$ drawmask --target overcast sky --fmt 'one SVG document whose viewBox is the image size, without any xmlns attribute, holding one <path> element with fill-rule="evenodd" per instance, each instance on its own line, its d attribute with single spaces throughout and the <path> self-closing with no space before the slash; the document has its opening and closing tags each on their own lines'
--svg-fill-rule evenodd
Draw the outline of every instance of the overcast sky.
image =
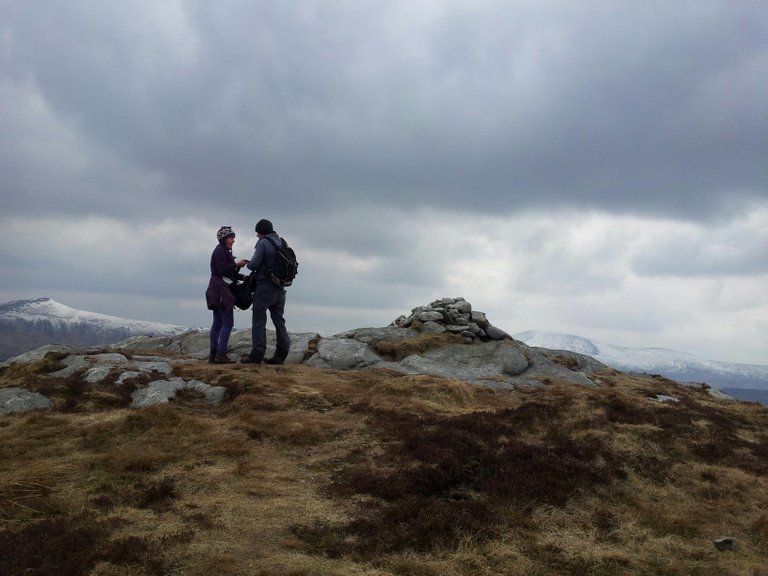
<svg viewBox="0 0 768 576">
<path fill-rule="evenodd" d="M 211 324 L 203 299 L 217 227 L 230 224 L 236 231 L 235 256 L 251 257 L 257 220 L 268 217 L 299 254 L 300 275 L 288 294 L 288 329 L 329 334 L 360 326 L 380 326 L 440 296 L 463 296 L 507 333 L 538 329 L 576 334 L 614 345 L 675 348 L 715 360 L 768 364 L 768 11 L 764 0 L 627 1 L 337 0 L 332 1 L 176 0 L 0 0 L 0 302 L 47 296 L 74 307 L 113 315 L 195 326 Z M 236 313 L 237 326 L 249 327 L 250 312 Z"/>
</svg>

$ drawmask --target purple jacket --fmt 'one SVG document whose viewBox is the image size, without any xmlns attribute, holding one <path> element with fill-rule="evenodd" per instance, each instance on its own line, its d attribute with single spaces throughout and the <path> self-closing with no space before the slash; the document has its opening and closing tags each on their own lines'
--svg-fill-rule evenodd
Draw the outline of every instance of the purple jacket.
<svg viewBox="0 0 768 576">
<path fill-rule="evenodd" d="M 224 244 L 220 243 L 212 252 L 210 263 L 211 275 L 206 292 L 206 303 L 209 310 L 220 308 L 233 309 L 235 301 L 234 297 L 223 277 L 233 280 L 237 278 L 237 269 L 234 257 Z"/>
</svg>

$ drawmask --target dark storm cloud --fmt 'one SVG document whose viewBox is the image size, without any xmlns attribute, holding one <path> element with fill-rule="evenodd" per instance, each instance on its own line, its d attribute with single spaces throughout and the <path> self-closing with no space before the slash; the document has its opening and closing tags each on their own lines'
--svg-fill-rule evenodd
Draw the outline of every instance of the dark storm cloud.
<svg viewBox="0 0 768 576">
<path fill-rule="evenodd" d="M 208 2 L 148 3 L 5 1 L 1 8 L 2 85 L 20 103 L 40 98 L 2 138 L 3 194 L 46 201 L 51 211 L 146 215 L 148 204 L 163 215 L 183 201 L 187 211 L 220 208 L 223 194 L 235 205 L 279 213 L 325 214 L 353 206 L 432 207 L 497 214 L 532 208 L 567 206 L 697 219 L 741 209 L 747 199 L 766 198 L 768 134 L 768 15 L 762 2 L 565 2 L 517 3 L 231 2 L 225 6 Z M 84 159 L 42 160 L 38 151 L 14 149 L 20 135 L 29 138 L 31 125 L 41 131 L 40 138 L 59 133 L 62 147 Z M 9 203 L 13 212 L 26 212 L 30 207 L 22 200 Z"/>
</svg>

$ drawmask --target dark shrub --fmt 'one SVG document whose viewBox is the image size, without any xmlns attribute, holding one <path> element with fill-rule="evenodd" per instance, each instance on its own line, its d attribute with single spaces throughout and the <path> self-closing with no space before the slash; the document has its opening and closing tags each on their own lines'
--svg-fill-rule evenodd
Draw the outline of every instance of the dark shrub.
<svg viewBox="0 0 768 576">
<path fill-rule="evenodd" d="M 540 504 L 563 505 L 573 493 L 623 477 L 622 467 L 601 439 L 590 437 L 575 437 L 563 431 L 559 418 L 570 399 L 558 398 L 553 403 L 529 402 L 516 408 L 454 416 L 417 416 L 392 412 L 374 412 L 375 423 L 382 437 L 386 453 L 372 462 L 359 453 L 352 458 L 357 460 L 335 478 L 330 493 L 341 496 L 364 494 L 380 499 L 380 505 L 365 510 L 365 515 L 343 527 L 345 532 L 355 536 L 355 552 L 385 552 L 408 548 L 424 550 L 434 546 L 451 546 L 466 536 L 482 540 L 493 536 L 500 521 L 497 513 L 510 504 L 525 512 Z M 539 440 L 525 440 L 520 433 L 527 430 L 534 430 L 544 435 Z"/>
</svg>

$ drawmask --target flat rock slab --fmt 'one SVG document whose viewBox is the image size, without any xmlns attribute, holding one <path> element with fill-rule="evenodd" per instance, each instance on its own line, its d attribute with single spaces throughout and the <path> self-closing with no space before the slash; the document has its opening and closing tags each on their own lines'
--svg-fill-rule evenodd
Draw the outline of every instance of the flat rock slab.
<svg viewBox="0 0 768 576">
<path fill-rule="evenodd" d="M 449 344 L 437 349 L 428 351 L 421 355 L 409 356 L 399 363 L 410 372 L 427 373 L 448 378 L 460 379 L 473 383 L 479 383 L 491 385 L 501 383 L 514 384 L 514 378 L 529 369 L 529 361 L 525 354 L 512 343 L 507 341 L 472 344 Z"/>
<path fill-rule="evenodd" d="M 141 372 L 156 372 L 168 375 L 172 374 L 174 368 L 166 361 L 158 361 L 138 362 L 134 361 L 127 366 L 133 370 L 138 370 Z"/>
<path fill-rule="evenodd" d="M 377 342 L 406 340 L 419 335 L 415 330 L 399 327 L 357 329 L 342 333 L 334 337 L 322 338 L 318 343 L 317 352 L 305 362 L 310 366 L 343 370 L 356 369 L 386 368 L 410 374 L 427 374 L 484 385 L 498 389 L 509 389 L 521 385 L 542 386 L 550 378 L 587 386 L 595 386 L 595 382 L 587 376 L 606 367 L 593 359 L 569 352 L 567 359 L 563 354 L 557 359 L 567 365 L 562 365 L 536 350 L 512 339 L 508 339 L 460 344 L 446 344 L 438 348 L 412 355 L 398 362 L 388 361 L 379 356 L 372 346 Z"/>
<path fill-rule="evenodd" d="M 60 362 L 66 367 L 49 375 L 57 378 L 67 378 L 78 372 L 85 371 L 84 379 L 90 383 L 100 383 L 113 373 L 117 371 L 121 372 L 160 373 L 166 375 L 172 374 L 173 368 L 167 360 L 159 361 L 130 361 L 123 354 L 98 354 L 94 355 L 72 355 L 65 358 Z"/>
<path fill-rule="evenodd" d="M 348 331 L 336 335 L 335 338 L 342 338 L 353 339 L 366 344 L 373 345 L 382 341 L 391 341 L 396 342 L 410 339 L 418 337 L 419 332 L 413 329 L 397 327 L 386 327 L 384 328 L 361 328 Z"/>
<path fill-rule="evenodd" d="M 219 386 L 212 386 L 197 380 L 186 381 L 181 378 L 176 377 L 169 380 L 160 380 L 152 382 L 145 388 L 135 391 L 132 395 L 132 400 L 131 407 L 138 408 L 167 403 L 181 390 L 193 390 L 204 394 L 208 403 L 212 405 L 216 405 L 220 404 L 226 393 L 226 388 Z"/>
<path fill-rule="evenodd" d="M 61 352 L 69 354 L 76 350 L 80 351 L 80 348 L 77 349 L 71 346 L 63 345 L 46 345 L 8 359 L 0 364 L 0 367 L 9 366 L 15 364 L 29 364 L 43 359 L 48 353 L 55 352 Z"/>
<path fill-rule="evenodd" d="M 97 367 L 90 368 L 85 374 L 84 378 L 87 382 L 92 383 L 99 383 L 105 380 L 110 374 L 112 370 L 112 366 L 95 366 Z"/>
<path fill-rule="evenodd" d="M 17 388 L 8 388 L 0 389 L 0 416 L 12 413 L 19 413 L 50 408 L 52 404 L 50 400 L 38 393 L 32 392 L 22 388 Z"/>
<path fill-rule="evenodd" d="M 61 361 L 65 368 L 51 373 L 50 376 L 58 378 L 68 378 L 76 373 L 87 369 L 91 367 L 91 363 L 87 360 L 87 356 L 81 355 L 71 355 Z"/>
<path fill-rule="evenodd" d="M 367 344 L 354 339 L 344 338 L 330 338 L 320 340 L 316 354 L 305 362 L 309 366 L 342 370 L 367 368 L 384 361 Z"/>
<path fill-rule="evenodd" d="M 145 336 L 133 337 L 110 347 L 114 350 L 130 350 L 151 352 L 161 350 L 188 356 L 186 360 L 166 360 L 173 364 L 181 364 L 207 358 L 210 351 L 209 330 L 197 330 L 170 337 L 157 337 Z M 303 362 L 310 341 L 320 338 L 318 333 L 289 333 L 291 344 L 289 354 L 286 360 L 287 364 L 298 364 Z M 233 331 L 229 343 L 228 353 L 234 358 L 245 356 L 249 354 L 252 346 L 251 329 Z M 274 352 L 276 341 L 275 332 L 267 329 L 267 346 L 266 357 L 270 357 Z M 139 358 L 134 355 L 134 361 Z"/>
<path fill-rule="evenodd" d="M 116 353 L 101 353 L 88 356 L 89 359 L 93 362 L 100 363 L 117 364 L 126 363 L 128 362 L 128 358 L 122 354 Z"/>
<path fill-rule="evenodd" d="M 143 362 L 170 362 L 174 360 L 168 358 L 163 356 L 141 355 L 132 355 L 132 360 L 134 363 Z"/>
<path fill-rule="evenodd" d="M 132 378 L 140 376 L 141 374 L 140 372 L 134 371 L 129 370 L 121 373 L 115 383 L 116 386 L 120 386 L 124 385 L 126 381 Z"/>
</svg>

